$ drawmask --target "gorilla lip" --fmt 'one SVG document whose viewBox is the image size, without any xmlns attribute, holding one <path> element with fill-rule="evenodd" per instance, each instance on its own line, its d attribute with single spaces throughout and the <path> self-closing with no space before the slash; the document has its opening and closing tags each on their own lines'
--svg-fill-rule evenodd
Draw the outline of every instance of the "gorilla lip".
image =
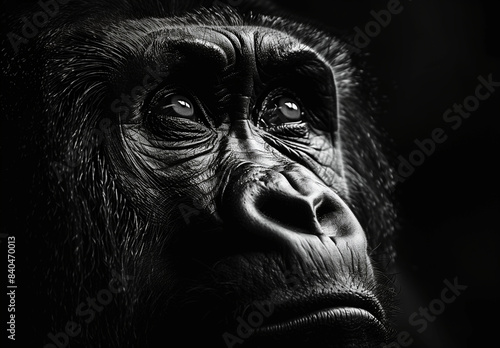
<svg viewBox="0 0 500 348">
<path fill-rule="evenodd" d="M 363 325 L 368 325 L 381 332 L 385 332 L 386 328 L 378 319 L 365 309 L 350 307 L 337 307 L 313 312 L 309 314 L 293 318 L 283 322 L 261 327 L 255 330 L 255 334 L 260 335 L 281 333 L 285 334 L 289 332 L 294 332 L 298 330 L 312 330 L 318 327 L 325 326 L 330 327 L 333 329 L 342 327 L 344 329 L 357 330 Z"/>
<path fill-rule="evenodd" d="M 357 330 L 362 327 L 365 327 L 371 331 L 375 331 L 386 334 L 387 330 L 383 323 L 385 320 L 385 313 L 380 304 L 372 295 L 357 293 L 344 293 L 333 296 L 323 297 L 317 297 L 312 305 L 309 298 L 307 305 L 303 304 L 299 307 L 308 308 L 308 312 L 297 310 L 297 305 L 288 304 L 285 306 L 277 306 L 276 310 L 276 314 L 267 325 L 257 328 L 254 334 L 259 335 L 273 334 L 280 333 L 285 334 L 293 332 L 306 330 L 311 331 L 317 328 L 323 327 L 327 327 L 333 330 L 337 329 L 342 332 Z"/>
</svg>

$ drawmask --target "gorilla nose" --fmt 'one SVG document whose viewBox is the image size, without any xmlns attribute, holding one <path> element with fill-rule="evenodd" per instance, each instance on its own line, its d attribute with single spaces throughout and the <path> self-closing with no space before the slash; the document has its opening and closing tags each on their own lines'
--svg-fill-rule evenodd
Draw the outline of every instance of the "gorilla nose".
<svg viewBox="0 0 500 348">
<path fill-rule="evenodd" d="M 287 241 L 297 241 L 297 238 L 308 237 L 312 235 L 329 237 L 334 240 L 341 238 L 351 238 L 358 234 L 364 234 L 357 220 L 347 206 L 335 192 L 322 183 L 311 173 L 299 165 L 285 170 L 272 170 L 255 168 L 249 169 L 239 169 L 247 172 L 233 175 L 234 181 L 230 180 L 224 191 L 222 203 L 225 223 L 229 222 L 235 231 L 242 231 L 252 239 L 271 239 L 281 244 Z"/>
</svg>

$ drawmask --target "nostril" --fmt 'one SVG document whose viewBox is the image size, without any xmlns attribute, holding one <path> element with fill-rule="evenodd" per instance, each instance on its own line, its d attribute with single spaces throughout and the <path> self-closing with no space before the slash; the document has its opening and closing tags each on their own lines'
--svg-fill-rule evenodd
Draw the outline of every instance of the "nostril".
<svg viewBox="0 0 500 348">
<path fill-rule="evenodd" d="M 323 233 L 329 236 L 333 236 L 337 234 L 338 225 L 338 221 L 339 210 L 335 203 L 326 197 L 323 197 L 320 203 L 316 207 L 315 215 Z"/>
<path fill-rule="evenodd" d="M 319 233 L 318 228 L 313 212 L 313 208 L 308 201 L 299 197 L 291 197 L 283 195 L 274 195 L 270 196 L 264 197 L 256 203 L 258 211 L 266 218 L 275 223 L 289 230 L 294 231 L 313 234 Z"/>
<path fill-rule="evenodd" d="M 333 208 L 329 204 L 325 204 L 325 202 L 322 202 L 316 210 L 316 217 L 319 223 L 322 224 L 325 222 L 332 220 L 334 217 L 334 213 Z"/>
</svg>

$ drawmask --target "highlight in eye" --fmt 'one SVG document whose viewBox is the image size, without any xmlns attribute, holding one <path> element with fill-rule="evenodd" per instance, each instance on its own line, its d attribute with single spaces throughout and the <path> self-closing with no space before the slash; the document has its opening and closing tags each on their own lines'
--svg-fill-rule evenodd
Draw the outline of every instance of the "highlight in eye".
<svg viewBox="0 0 500 348">
<path fill-rule="evenodd" d="M 195 110 L 195 105 L 190 98 L 184 95 L 180 94 L 170 94 L 165 97 L 157 104 L 155 108 L 157 112 L 171 116 L 179 117 L 189 119 L 193 121 L 197 121 L 197 116 Z"/>
<path fill-rule="evenodd" d="M 258 123 L 261 127 L 268 128 L 274 127 L 282 125 L 295 124 L 302 121 L 304 113 L 297 98 L 291 96 L 285 95 L 282 92 L 278 93 L 271 93 L 264 101 L 261 108 Z"/>
</svg>

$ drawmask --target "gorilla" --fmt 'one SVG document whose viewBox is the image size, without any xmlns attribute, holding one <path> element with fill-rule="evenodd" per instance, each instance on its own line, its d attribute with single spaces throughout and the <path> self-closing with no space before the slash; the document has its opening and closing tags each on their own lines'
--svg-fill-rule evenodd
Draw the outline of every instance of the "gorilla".
<svg viewBox="0 0 500 348">
<path fill-rule="evenodd" d="M 80 0 L 42 0 L 32 4 L 14 5 L 3 18 L 2 73 L 4 84 L 1 101 L 4 190 L 10 194 L 3 211 L 11 217 L 6 230 L 16 238 L 25 308 L 22 317 L 30 317 L 29 324 L 18 325 L 18 334 L 24 333 L 25 346 L 53 347 L 380 347 L 392 339 L 391 318 L 395 297 L 389 270 L 394 260 L 395 209 L 392 200 L 394 177 L 374 116 L 373 79 L 364 69 L 363 60 L 347 39 L 287 13 L 268 1 Z"/>
</svg>

